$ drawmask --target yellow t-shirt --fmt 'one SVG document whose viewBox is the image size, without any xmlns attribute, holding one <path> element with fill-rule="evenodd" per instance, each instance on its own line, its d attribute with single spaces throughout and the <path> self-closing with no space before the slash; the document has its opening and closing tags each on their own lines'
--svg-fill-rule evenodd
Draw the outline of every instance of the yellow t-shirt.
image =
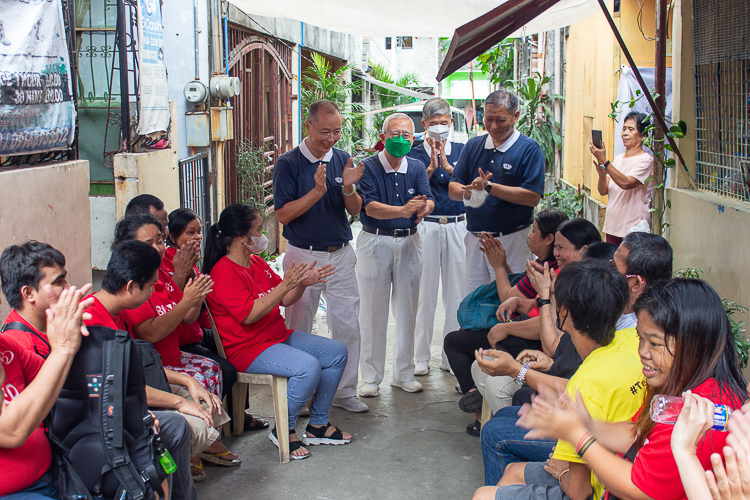
<svg viewBox="0 0 750 500">
<path fill-rule="evenodd" d="M 577 391 L 580 391 L 587 409 L 594 420 L 613 422 L 629 421 L 643 404 L 643 394 L 646 385 L 638 352 L 637 334 L 634 327 L 617 331 L 614 339 L 609 345 L 596 349 L 585 359 L 566 385 L 566 392 L 575 399 Z M 585 463 L 575 452 L 576 443 L 572 444 L 559 439 L 553 458 L 570 462 Z M 604 488 L 592 472 L 591 481 L 595 499 L 601 498 Z"/>
</svg>

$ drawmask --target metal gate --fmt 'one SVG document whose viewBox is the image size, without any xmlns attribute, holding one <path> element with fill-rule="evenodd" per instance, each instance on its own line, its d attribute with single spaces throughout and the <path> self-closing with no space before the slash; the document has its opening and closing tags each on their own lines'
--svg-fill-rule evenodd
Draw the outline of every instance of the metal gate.
<svg viewBox="0 0 750 500">
<path fill-rule="evenodd" d="M 179 161 L 179 172 L 180 204 L 181 208 L 187 208 L 193 210 L 201 219 L 203 223 L 204 236 L 211 223 L 210 198 L 210 179 L 208 169 L 208 155 L 205 151 Z"/>
</svg>

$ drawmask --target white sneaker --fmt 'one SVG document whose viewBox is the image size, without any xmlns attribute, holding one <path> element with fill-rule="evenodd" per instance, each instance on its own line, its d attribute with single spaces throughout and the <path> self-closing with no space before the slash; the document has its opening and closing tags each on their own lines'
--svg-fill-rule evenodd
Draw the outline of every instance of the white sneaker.
<svg viewBox="0 0 750 500">
<path fill-rule="evenodd" d="M 361 413 L 366 412 L 370 409 L 365 403 L 360 401 L 356 396 L 349 396 L 351 397 L 339 398 L 334 398 L 332 405 L 336 407 L 341 408 L 353 413 Z"/>
<path fill-rule="evenodd" d="M 452 376 L 454 374 L 452 370 L 448 364 L 441 361 L 440 370 L 448 372 L 450 372 Z"/>
<path fill-rule="evenodd" d="M 370 383 L 365 383 L 359 388 L 359 393 L 360 397 L 374 397 L 378 396 L 379 388 L 378 384 Z"/>
<path fill-rule="evenodd" d="M 428 374 L 429 370 L 429 362 L 423 361 L 419 361 L 415 363 L 415 368 L 414 375 L 417 376 L 423 376 Z"/>
<path fill-rule="evenodd" d="M 400 382 L 395 380 L 391 380 L 391 386 L 398 387 L 402 389 L 407 392 L 412 393 L 420 392 L 424 389 L 421 384 L 415 380 L 404 382 Z"/>
</svg>

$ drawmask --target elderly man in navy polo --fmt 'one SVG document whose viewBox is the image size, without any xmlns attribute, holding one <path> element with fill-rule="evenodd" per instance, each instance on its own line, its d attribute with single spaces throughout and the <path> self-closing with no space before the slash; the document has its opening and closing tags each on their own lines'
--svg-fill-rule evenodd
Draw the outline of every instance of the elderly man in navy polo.
<svg viewBox="0 0 750 500">
<path fill-rule="evenodd" d="M 385 150 L 362 161 L 365 167 L 358 189 L 362 199 L 362 211 L 360 217 L 363 228 L 357 242 L 357 275 L 362 305 L 360 309 L 361 341 L 361 367 L 363 384 L 360 388 L 360 396 L 373 397 L 378 395 L 379 385 L 384 377 L 389 309 L 392 300 L 396 324 L 391 385 L 409 392 L 420 392 L 422 385 L 414 379 L 414 336 L 421 270 L 421 242 L 416 225 L 434 209 L 434 203 L 425 164 L 406 156 L 414 140 L 414 124 L 409 116 L 402 113 L 394 113 L 385 119 L 381 136 L 385 143 Z"/>
<path fill-rule="evenodd" d="M 453 170 L 463 149 L 464 144 L 451 142 L 450 135 L 452 121 L 450 104 L 442 98 L 432 98 L 423 105 L 422 122 L 425 129 L 425 142 L 411 149 L 409 156 L 426 164 L 430 188 L 435 200 L 435 210 L 417 226 L 422 243 L 422 266 L 415 338 L 415 375 L 426 375 L 429 370 L 435 313 L 440 283 L 442 280 L 442 301 L 445 314 L 443 337 L 448 333 L 459 329 L 457 318 L 457 309 L 465 294 L 465 249 L 464 240 L 466 236 L 465 207 L 462 201 L 450 200 L 448 188 Z M 443 352 L 440 367 L 446 371 L 450 370 L 447 359 Z"/>
<path fill-rule="evenodd" d="M 273 173 L 273 183 L 275 207 L 278 220 L 284 225 L 283 236 L 289 241 L 284 260 L 284 270 L 294 263 L 332 264 L 336 271 L 327 282 L 308 287 L 300 300 L 285 310 L 287 328 L 310 332 L 322 292 L 327 302 L 326 318 L 333 339 L 341 341 L 348 348 L 348 360 L 333 405 L 352 412 L 368 412 L 368 406 L 356 398 L 360 347 L 359 302 L 354 252 L 349 242 L 352 236 L 347 214 L 358 215 L 363 204 L 355 185 L 362 175 L 365 165 L 352 166 L 352 160 L 346 152 L 332 147 L 341 137 L 342 118 L 338 107 L 331 101 L 317 101 L 310 106 L 305 124 L 308 136 L 295 148 L 281 156 L 276 163 Z"/>
<path fill-rule="evenodd" d="M 533 212 L 544 191 L 545 160 L 541 149 L 537 143 L 516 130 L 515 125 L 519 117 L 518 98 L 512 92 L 502 89 L 490 94 L 485 101 L 484 112 L 484 125 L 489 134 L 469 140 L 454 170 L 449 188 L 451 199 L 464 201 L 467 206 L 466 267 L 466 287 L 467 293 L 495 279 L 494 270 L 481 250 L 479 236 L 485 232 L 499 239 L 506 254 L 507 262 L 513 272 L 521 272 L 531 255 L 526 242 L 533 220 Z"/>
</svg>

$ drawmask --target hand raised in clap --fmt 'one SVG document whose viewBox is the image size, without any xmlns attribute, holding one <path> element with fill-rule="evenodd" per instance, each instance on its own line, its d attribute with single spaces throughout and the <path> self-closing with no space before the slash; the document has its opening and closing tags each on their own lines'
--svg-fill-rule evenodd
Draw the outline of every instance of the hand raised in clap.
<svg viewBox="0 0 750 500">
<path fill-rule="evenodd" d="M 485 174 L 480 167 L 478 170 L 479 176 L 475 178 L 471 185 L 471 189 L 479 191 L 483 191 L 486 187 L 488 182 L 493 176 L 492 172 Z"/>
<path fill-rule="evenodd" d="M 356 167 L 353 164 L 353 159 L 350 157 L 342 173 L 343 183 L 343 187 L 348 187 L 354 184 L 360 180 L 364 172 L 365 165 L 363 162 L 359 162 Z"/>
<path fill-rule="evenodd" d="M 84 319 L 91 320 L 91 314 L 82 312 L 94 302 L 93 297 L 83 300 L 82 299 L 91 289 L 91 284 L 86 284 L 80 290 L 73 286 L 62 291 L 56 303 L 46 310 L 47 322 L 47 335 L 52 352 L 59 351 L 74 354 L 80 346 L 82 335 L 87 336 L 88 331 L 83 323 Z M 44 285 L 49 288 L 45 293 L 51 292 L 51 285 Z"/>
<path fill-rule="evenodd" d="M 296 265 L 292 261 L 284 273 L 284 277 L 282 284 L 290 291 L 297 287 L 306 278 L 306 274 L 311 268 L 312 270 L 317 262 L 313 261 L 311 264 L 301 263 Z"/>
<path fill-rule="evenodd" d="M 310 286 L 314 285 L 318 283 L 323 283 L 328 281 L 326 278 L 333 275 L 335 270 L 334 266 L 330 264 L 308 270 L 301 284 L 305 286 Z"/>
</svg>

